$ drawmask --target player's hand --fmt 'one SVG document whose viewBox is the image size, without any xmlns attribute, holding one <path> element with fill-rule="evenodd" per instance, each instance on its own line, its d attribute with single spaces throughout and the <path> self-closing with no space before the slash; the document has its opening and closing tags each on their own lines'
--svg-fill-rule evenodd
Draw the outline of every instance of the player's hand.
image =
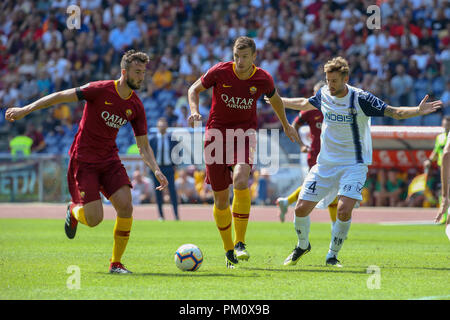
<svg viewBox="0 0 450 320">
<path fill-rule="evenodd" d="M 300 151 L 304 153 L 308 153 L 309 151 L 309 147 L 304 145 L 302 147 L 301 145 Z"/>
<path fill-rule="evenodd" d="M 188 118 L 188 123 L 190 127 L 194 128 L 195 123 L 199 121 L 201 122 L 202 120 L 202 115 L 198 113 L 194 112 L 196 113 L 192 113 Z"/>
<path fill-rule="evenodd" d="M 448 211 L 449 205 L 449 201 L 448 197 L 442 197 L 442 202 L 440 206 L 437 214 L 435 218 L 435 223 L 439 223 L 441 219 L 443 214 Z M 449 220 L 447 216 L 447 219 L 446 224 L 448 224 Z"/>
<path fill-rule="evenodd" d="M 25 109 L 23 108 L 15 107 L 11 107 L 6 110 L 5 116 L 5 120 L 9 121 L 10 122 L 14 122 L 14 121 L 22 119 L 23 117 L 27 115 L 27 113 Z"/>
<path fill-rule="evenodd" d="M 419 105 L 419 110 L 420 114 L 425 115 L 434 112 L 443 107 L 443 102 L 440 100 L 433 101 L 431 102 L 427 102 L 429 95 L 426 95 L 422 100 Z"/>
<path fill-rule="evenodd" d="M 287 127 L 284 127 L 284 131 L 285 133 L 293 143 L 294 142 L 300 143 L 300 138 L 298 132 L 292 125 L 288 125 Z"/>
<path fill-rule="evenodd" d="M 264 99 L 266 103 L 270 105 L 271 103 L 270 104 L 270 99 L 266 96 L 264 96 Z"/>
<path fill-rule="evenodd" d="M 430 168 L 432 164 L 430 160 L 428 159 L 426 159 L 423 163 L 424 168 L 428 168 L 428 169 Z"/>
<path fill-rule="evenodd" d="M 155 177 L 156 177 L 160 184 L 161 185 L 155 188 L 155 189 L 161 191 L 167 187 L 168 185 L 168 181 L 164 174 L 159 170 L 156 170 L 154 173 Z"/>
</svg>

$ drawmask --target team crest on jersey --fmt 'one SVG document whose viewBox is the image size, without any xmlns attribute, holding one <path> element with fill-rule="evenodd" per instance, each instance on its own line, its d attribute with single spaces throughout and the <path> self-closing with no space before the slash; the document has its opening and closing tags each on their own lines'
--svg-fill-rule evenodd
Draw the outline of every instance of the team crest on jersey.
<svg viewBox="0 0 450 320">
<path fill-rule="evenodd" d="M 126 115 L 128 119 L 132 114 L 132 110 L 131 109 L 127 109 L 126 111 Z"/>
<path fill-rule="evenodd" d="M 252 94 L 252 95 L 256 93 L 257 92 L 257 88 L 255 86 L 251 86 L 253 87 L 250 87 L 249 92 L 250 90 L 250 94 Z"/>
<path fill-rule="evenodd" d="M 85 197 L 85 192 L 84 191 L 80 191 L 80 197 L 83 198 Z"/>
</svg>

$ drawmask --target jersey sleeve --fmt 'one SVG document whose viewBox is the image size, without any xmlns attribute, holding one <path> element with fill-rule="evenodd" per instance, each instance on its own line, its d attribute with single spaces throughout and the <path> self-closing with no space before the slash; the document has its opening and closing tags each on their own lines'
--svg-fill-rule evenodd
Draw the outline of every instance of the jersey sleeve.
<svg viewBox="0 0 450 320">
<path fill-rule="evenodd" d="M 320 88 L 316 93 L 316 94 L 308 99 L 308 102 L 319 110 L 321 110 L 321 94 L 322 88 Z"/>
<path fill-rule="evenodd" d="M 201 76 L 201 82 L 204 88 L 208 89 L 209 88 L 215 85 L 215 84 L 217 80 L 217 69 L 218 71 L 219 64 L 215 64 L 217 65 L 212 66 L 208 71 Z"/>
<path fill-rule="evenodd" d="M 93 101 L 99 94 L 103 87 L 99 82 L 91 82 L 79 87 L 76 88 L 76 92 L 78 99 L 79 100 Z"/>
<path fill-rule="evenodd" d="M 135 136 L 139 136 L 146 135 L 148 130 L 147 128 L 147 124 L 145 110 L 142 104 L 143 103 L 140 103 L 137 109 L 137 114 L 135 118 L 130 122 Z"/>
<path fill-rule="evenodd" d="M 270 98 L 275 94 L 276 90 L 274 83 L 273 77 L 268 73 L 267 74 L 267 81 L 265 90 L 264 94 L 269 98 Z"/>
<path fill-rule="evenodd" d="M 384 117 L 384 112 L 387 106 L 387 104 L 383 101 L 374 95 L 369 92 L 365 91 L 359 93 L 357 98 L 359 106 L 360 106 L 366 116 Z"/>
</svg>

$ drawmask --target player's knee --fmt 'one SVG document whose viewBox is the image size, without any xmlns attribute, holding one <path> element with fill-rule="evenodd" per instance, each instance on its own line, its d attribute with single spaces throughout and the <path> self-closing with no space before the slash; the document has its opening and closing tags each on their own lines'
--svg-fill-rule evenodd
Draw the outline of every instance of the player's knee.
<svg viewBox="0 0 450 320">
<path fill-rule="evenodd" d="M 339 207 L 338 206 L 337 216 L 339 220 L 343 221 L 347 221 L 351 219 L 352 209 L 353 208 Z"/>
<path fill-rule="evenodd" d="M 122 218 L 129 218 L 132 216 L 133 210 L 133 206 L 131 201 L 122 201 L 118 203 L 116 208 L 117 210 L 118 216 Z"/>
<path fill-rule="evenodd" d="M 101 223 L 103 219 L 103 212 L 97 212 L 94 214 L 87 214 L 85 215 L 86 221 L 89 227 L 94 227 Z"/>
<path fill-rule="evenodd" d="M 308 205 L 306 205 L 303 201 L 299 201 L 296 205 L 294 212 L 297 217 L 304 217 L 308 216 L 311 211 Z"/>
</svg>

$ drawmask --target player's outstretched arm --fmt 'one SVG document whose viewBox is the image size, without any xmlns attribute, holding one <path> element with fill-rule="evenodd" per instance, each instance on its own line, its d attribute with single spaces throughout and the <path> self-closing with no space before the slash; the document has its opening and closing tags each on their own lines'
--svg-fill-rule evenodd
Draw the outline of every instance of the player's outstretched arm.
<svg viewBox="0 0 450 320">
<path fill-rule="evenodd" d="M 299 97 L 292 98 L 280 97 L 282 101 L 285 108 L 304 111 L 316 109 L 312 104 L 310 104 L 307 98 Z M 264 98 L 266 102 L 266 103 L 270 103 L 270 99 L 266 97 Z"/>
<path fill-rule="evenodd" d="M 141 156 L 144 162 L 152 171 L 154 173 L 160 184 L 160 186 L 156 187 L 156 190 L 162 190 L 167 187 L 168 183 L 167 179 L 161 171 L 156 161 L 153 151 L 150 146 L 147 135 L 140 136 L 136 136 L 135 139 Z"/>
<path fill-rule="evenodd" d="M 443 102 L 440 100 L 429 102 L 427 101 L 430 96 L 426 95 L 421 102 L 418 107 L 398 107 L 388 106 L 385 108 L 384 115 L 398 120 L 401 119 L 405 119 L 432 113 L 443 107 Z"/>
<path fill-rule="evenodd" d="M 286 117 L 284 106 L 280 96 L 279 96 L 278 92 L 276 92 L 269 98 L 269 102 L 277 115 L 278 118 L 282 124 L 284 131 L 291 141 L 299 143 L 300 139 L 298 133 L 298 132 L 288 121 Z"/>
<path fill-rule="evenodd" d="M 49 95 L 45 96 L 34 102 L 21 108 L 19 107 L 12 107 L 7 109 L 5 115 L 5 119 L 8 121 L 13 122 L 21 119 L 33 111 L 45 108 L 61 103 L 67 103 L 79 101 L 76 92 L 76 88 L 71 88 L 73 89 L 69 89 L 53 93 Z"/>
<path fill-rule="evenodd" d="M 191 114 L 188 119 L 189 126 L 193 128 L 196 121 L 202 121 L 202 117 L 199 111 L 199 98 L 200 92 L 201 92 L 207 89 L 203 87 L 203 86 L 201 82 L 201 78 L 199 78 L 192 84 L 188 90 L 188 101 L 190 109 Z"/>
</svg>

